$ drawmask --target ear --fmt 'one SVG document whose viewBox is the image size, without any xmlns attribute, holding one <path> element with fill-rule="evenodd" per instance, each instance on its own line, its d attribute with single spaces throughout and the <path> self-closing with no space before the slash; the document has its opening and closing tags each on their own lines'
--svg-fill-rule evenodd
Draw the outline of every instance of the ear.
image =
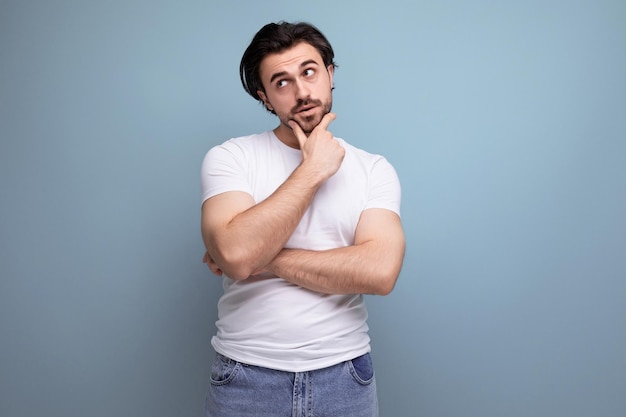
<svg viewBox="0 0 626 417">
<path fill-rule="evenodd" d="M 257 93 L 263 102 L 266 107 L 269 111 L 273 111 L 274 110 L 269 101 L 267 98 L 266 94 L 262 91 L 261 90 L 257 90 Z"/>
<path fill-rule="evenodd" d="M 329 79 L 331 87 L 332 88 L 334 88 L 333 80 L 334 72 L 335 67 L 332 64 L 328 66 L 327 69 L 329 75 Z"/>
</svg>

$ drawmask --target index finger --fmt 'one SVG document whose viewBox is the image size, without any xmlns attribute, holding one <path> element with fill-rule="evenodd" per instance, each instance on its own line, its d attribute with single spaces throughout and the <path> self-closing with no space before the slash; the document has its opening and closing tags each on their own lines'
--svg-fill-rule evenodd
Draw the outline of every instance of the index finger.
<svg viewBox="0 0 626 417">
<path fill-rule="evenodd" d="M 288 123 L 295 135 L 301 148 L 303 148 L 302 147 L 306 141 L 306 136 L 303 131 L 299 124 L 294 120 L 289 120 Z"/>
<path fill-rule="evenodd" d="M 327 130 L 328 127 L 331 122 L 336 119 L 336 114 L 331 112 L 330 112 L 326 114 L 325 114 L 318 125 L 315 129 L 320 129 Z"/>
</svg>

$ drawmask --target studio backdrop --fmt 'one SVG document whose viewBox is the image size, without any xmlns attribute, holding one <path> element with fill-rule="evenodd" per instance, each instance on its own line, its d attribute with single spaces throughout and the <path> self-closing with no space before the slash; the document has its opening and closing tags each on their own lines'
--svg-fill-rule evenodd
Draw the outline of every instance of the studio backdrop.
<svg viewBox="0 0 626 417">
<path fill-rule="evenodd" d="M 620 417 L 626 414 L 626 5 L 620 0 L 476 1 L 144 1 L 0 0 L 0 416 L 9 417 L 202 416 L 213 352 L 210 346 L 222 283 L 201 262 L 204 250 L 200 233 L 200 163 L 209 148 L 230 138 L 275 128 L 277 120 L 243 92 L 238 73 L 239 58 L 256 31 L 271 20 L 310 21 L 326 33 L 336 52 L 333 133 L 360 148 L 383 155 L 396 167 L 403 188 L 402 217 L 407 239 L 406 259 L 396 289 L 387 297 L 366 297 L 382 417 Z"/>
</svg>

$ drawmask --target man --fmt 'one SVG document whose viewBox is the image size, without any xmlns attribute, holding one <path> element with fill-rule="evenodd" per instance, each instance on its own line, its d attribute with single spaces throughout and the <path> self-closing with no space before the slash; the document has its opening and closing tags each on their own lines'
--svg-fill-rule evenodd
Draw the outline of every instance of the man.
<svg viewBox="0 0 626 417">
<path fill-rule="evenodd" d="M 211 382 L 206 401 L 206 416 L 250 417 L 307 416 L 378 416 L 378 406 L 366 320 L 367 314 L 362 294 L 387 294 L 393 289 L 401 268 L 405 244 L 399 213 L 401 188 L 395 171 L 383 157 L 366 153 L 333 136 L 328 129 L 335 116 L 331 111 L 335 65 L 333 48 L 321 32 L 309 24 L 269 23 L 257 33 L 241 59 L 240 74 L 244 89 L 280 119 L 274 131 L 232 139 L 209 150 L 202 164 L 202 236 L 207 249 L 204 260 L 214 273 L 224 276 L 224 293 L 218 304 L 217 335 L 211 340 L 217 355 L 211 371 Z"/>
</svg>

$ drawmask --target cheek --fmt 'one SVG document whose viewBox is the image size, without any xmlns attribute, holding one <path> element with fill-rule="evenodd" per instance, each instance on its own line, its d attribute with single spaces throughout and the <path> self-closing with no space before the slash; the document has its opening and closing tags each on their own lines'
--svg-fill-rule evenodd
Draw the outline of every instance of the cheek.
<svg viewBox="0 0 626 417">
<path fill-rule="evenodd" d="M 270 103 L 274 109 L 277 113 L 279 112 L 283 113 L 291 110 L 292 106 L 293 105 L 290 105 L 289 101 L 283 97 L 273 97 Z"/>
<path fill-rule="evenodd" d="M 320 96 L 329 95 L 332 89 L 332 82 L 331 84 L 330 80 L 325 80 L 319 88 L 318 91 L 320 95 Z"/>
</svg>

